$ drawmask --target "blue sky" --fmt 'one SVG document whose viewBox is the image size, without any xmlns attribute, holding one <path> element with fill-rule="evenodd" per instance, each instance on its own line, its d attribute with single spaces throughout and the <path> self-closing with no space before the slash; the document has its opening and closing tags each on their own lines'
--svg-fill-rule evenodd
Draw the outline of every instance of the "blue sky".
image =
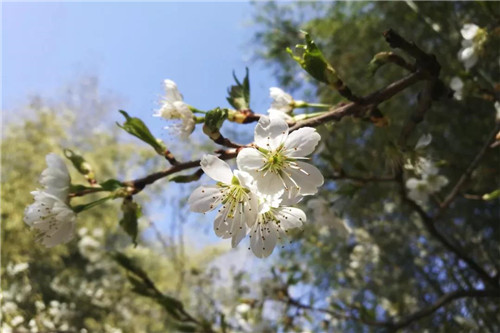
<svg viewBox="0 0 500 333">
<path fill-rule="evenodd" d="M 176 82 L 187 103 L 202 109 L 208 109 L 218 106 L 228 106 L 225 98 L 228 86 L 233 83 L 232 73 L 234 69 L 240 79 L 244 74 L 246 65 L 250 68 L 252 103 L 252 108 L 259 112 L 265 112 L 269 106 L 268 88 L 276 83 L 268 70 L 251 60 L 254 50 L 251 41 L 256 28 L 250 24 L 254 9 L 249 2 L 179 3 L 3 3 L 2 34 L 2 108 L 8 114 L 26 103 L 28 96 L 36 94 L 57 99 L 65 85 L 85 76 L 94 75 L 98 77 L 103 92 L 109 92 L 120 97 L 120 108 L 143 119 L 157 136 L 166 138 L 162 128 L 166 123 L 151 116 L 163 91 L 162 82 L 168 77 Z M 188 229 L 199 229 L 200 225 L 205 225 L 203 236 L 208 243 L 229 241 L 216 239 L 211 229 L 212 221 L 210 216 L 194 216 L 189 217 Z M 152 205 L 149 216 L 164 226 L 172 215 L 171 208 Z M 178 195 L 177 185 L 171 184 L 165 196 Z M 115 112 L 114 120 L 122 121 L 122 116 Z M 205 176 L 201 182 L 208 183 L 209 179 Z M 245 131 L 251 130 L 247 124 Z"/>
<path fill-rule="evenodd" d="M 248 2 L 180 3 L 169 2 L 165 3 L 3 3 L 3 35 L 2 74 L 3 110 L 10 110 L 26 102 L 27 95 L 38 94 L 55 97 L 61 87 L 83 75 L 97 75 L 104 89 L 123 97 L 123 109 L 145 118 L 148 123 L 153 124 L 150 116 L 162 91 L 161 83 L 166 77 L 176 81 L 187 102 L 202 109 L 211 108 L 218 105 L 228 105 L 225 101 L 226 89 L 232 82 L 232 70 L 243 76 L 246 65 L 250 68 L 253 108 L 266 109 L 269 103 L 268 89 L 274 78 L 263 67 L 250 60 L 252 54 L 251 39 L 255 30 L 251 23 L 253 8 Z"/>
</svg>

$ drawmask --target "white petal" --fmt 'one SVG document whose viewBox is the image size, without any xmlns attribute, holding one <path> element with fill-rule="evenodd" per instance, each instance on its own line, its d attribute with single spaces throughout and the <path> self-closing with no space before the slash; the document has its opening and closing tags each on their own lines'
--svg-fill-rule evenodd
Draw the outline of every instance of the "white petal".
<svg viewBox="0 0 500 333">
<path fill-rule="evenodd" d="M 430 134 L 425 134 L 421 136 L 417 142 L 416 146 L 415 147 L 416 150 L 423 148 L 427 146 L 431 143 L 432 139 L 432 135 Z"/>
<path fill-rule="evenodd" d="M 164 86 L 166 94 L 166 97 L 167 101 L 173 102 L 177 101 L 181 101 L 184 99 L 183 98 L 179 91 L 175 82 L 167 79 L 168 80 L 164 80 Z"/>
<path fill-rule="evenodd" d="M 270 97 L 273 99 L 274 103 L 275 103 L 281 106 L 285 106 L 290 105 L 294 101 L 292 96 L 281 89 L 277 87 L 271 87 L 270 90 Z"/>
<path fill-rule="evenodd" d="M 320 171 L 314 166 L 310 164 L 302 162 L 296 162 L 298 166 L 301 170 L 287 168 L 286 171 L 290 173 L 292 178 L 296 182 L 299 187 L 299 195 L 311 195 L 317 193 L 319 186 L 323 185 L 324 179 Z"/>
<path fill-rule="evenodd" d="M 300 209 L 292 207 L 280 207 L 275 210 L 275 216 L 281 221 L 280 226 L 285 230 L 293 229 L 294 228 L 301 227 L 306 220 L 306 216 L 304 212 Z"/>
<path fill-rule="evenodd" d="M 304 157 L 310 155 L 314 150 L 321 138 L 316 129 L 309 127 L 305 127 L 297 130 L 289 134 L 285 142 L 285 147 L 287 150 L 285 154 L 291 157 Z"/>
<path fill-rule="evenodd" d="M 421 182 L 421 181 L 415 178 L 409 178 L 406 182 L 406 188 L 410 190 L 416 189 L 419 185 Z"/>
<path fill-rule="evenodd" d="M 245 216 L 242 212 L 241 214 L 237 213 L 236 213 L 234 218 L 230 220 L 232 224 L 231 229 L 232 239 L 231 244 L 234 249 L 246 235 L 247 227 L 246 229 Z"/>
<path fill-rule="evenodd" d="M 275 110 L 286 114 L 287 113 L 292 111 L 293 110 L 292 103 L 294 103 L 294 101 L 291 95 L 286 93 L 281 89 L 276 87 L 272 87 L 271 89 L 270 87 L 270 95 L 273 100 L 270 110 Z"/>
<path fill-rule="evenodd" d="M 214 228 L 215 234 L 219 237 L 224 239 L 231 238 L 231 226 L 225 218 L 227 216 L 226 211 L 230 208 L 226 208 L 223 212 L 222 209 L 217 215 L 214 221 Z"/>
<path fill-rule="evenodd" d="M 274 173 L 270 172 L 265 173 L 263 172 L 250 172 L 253 176 L 256 182 L 257 187 L 258 191 L 264 194 L 274 194 L 284 189 L 284 185 L 282 181 L 278 175 Z"/>
<path fill-rule="evenodd" d="M 294 118 L 285 112 L 287 110 L 279 109 L 273 107 L 269 109 L 268 108 L 268 113 L 274 117 L 277 117 L 283 119 L 284 121 L 288 121 Z"/>
<path fill-rule="evenodd" d="M 203 213 L 210 211 L 214 209 L 220 204 L 221 198 L 223 194 L 221 188 L 215 185 L 211 186 L 201 186 L 194 190 L 187 201 L 190 206 L 190 210 L 194 212 Z"/>
<path fill-rule="evenodd" d="M 244 148 L 238 153 L 237 160 L 237 164 L 239 169 L 244 171 L 253 170 L 257 170 L 263 167 L 266 161 L 265 156 L 255 148 Z"/>
<path fill-rule="evenodd" d="M 280 144 L 284 142 L 288 134 L 288 126 L 286 122 L 281 118 L 275 115 L 271 114 L 270 116 L 262 116 L 259 121 L 255 129 L 255 143 L 260 147 L 269 150 L 274 150 L 280 146 Z"/>
<path fill-rule="evenodd" d="M 245 204 L 245 213 L 244 211 L 245 216 L 245 220 L 246 224 L 250 227 L 254 225 L 256 222 L 258 216 L 259 200 L 258 196 L 254 193 L 250 192 L 249 195 L 249 199 Z"/>
<path fill-rule="evenodd" d="M 277 227 L 274 225 L 267 227 L 260 224 L 255 224 L 250 233 L 251 237 L 250 245 L 253 252 L 257 257 L 262 258 L 268 257 L 272 252 L 277 242 L 278 234 Z"/>
<path fill-rule="evenodd" d="M 460 31 L 463 38 L 467 40 L 472 40 L 476 35 L 479 29 L 479 28 L 477 25 L 473 24 L 464 24 L 461 30 Z"/>
<path fill-rule="evenodd" d="M 236 176 L 238 178 L 240 185 L 249 189 L 252 189 L 254 186 L 254 181 L 255 183 L 253 176 L 251 175 L 247 172 L 239 170 L 234 170 L 234 176 Z"/>
<path fill-rule="evenodd" d="M 227 184 L 231 184 L 233 173 L 231 169 L 227 163 L 215 156 L 206 154 L 203 157 L 200 164 L 202 169 L 208 176 L 217 181 Z"/>
<path fill-rule="evenodd" d="M 460 91 L 463 89 L 464 85 L 463 81 L 459 78 L 459 77 L 455 76 L 451 79 L 450 84 L 450 88 L 455 91 Z"/>
<path fill-rule="evenodd" d="M 46 156 L 47 167 L 42 173 L 40 177 L 40 183 L 46 187 L 45 191 L 55 196 L 64 201 L 67 200 L 67 197 L 71 180 L 67 167 L 63 160 L 58 154 L 51 153 Z"/>
</svg>

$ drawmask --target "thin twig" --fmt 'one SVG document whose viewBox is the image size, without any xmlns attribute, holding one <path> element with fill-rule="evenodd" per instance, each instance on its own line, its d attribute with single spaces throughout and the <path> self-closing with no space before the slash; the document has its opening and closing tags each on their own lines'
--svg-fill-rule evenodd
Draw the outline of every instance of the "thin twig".
<svg viewBox="0 0 500 333">
<path fill-rule="evenodd" d="M 427 307 L 417 311 L 395 322 L 388 325 L 391 329 L 397 330 L 408 326 L 414 322 L 419 320 L 425 317 L 430 315 L 439 309 L 451 302 L 458 299 L 465 298 L 475 298 L 500 297 L 500 290 L 457 290 L 446 294 L 441 297 L 434 303 Z"/>
<path fill-rule="evenodd" d="M 462 260 L 473 270 L 475 271 L 484 282 L 493 287 L 499 288 L 499 282 L 496 278 L 492 277 L 476 262 L 471 258 L 460 248 L 450 241 L 438 231 L 435 225 L 435 220 L 423 210 L 421 206 L 407 196 L 401 168 L 397 174 L 398 181 L 400 185 L 400 190 L 403 201 L 407 203 L 420 217 L 428 232 L 440 242 L 449 250 L 454 253 Z"/>
<path fill-rule="evenodd" d="M 491 143 L 491 142 L 495 140 L 496 133 L 500 130 L 500 124 L 497 124 L 490 134 L 489 134 L 487 139 L 466 170 L 461 176 L 455 185 L 445 199 L 441 204 L 438 212 L 435 217 L 436 219 L 440 217 L 456 197 L 459 193 L 478 165 L 483 156 L 485 155 Z"/>
</svg>

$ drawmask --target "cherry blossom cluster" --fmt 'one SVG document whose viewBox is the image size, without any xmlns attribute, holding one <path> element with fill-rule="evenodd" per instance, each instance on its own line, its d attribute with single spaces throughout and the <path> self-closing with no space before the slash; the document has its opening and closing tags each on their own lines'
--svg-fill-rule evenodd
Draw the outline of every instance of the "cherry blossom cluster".
<svg viewBox="0 0 500 333">
<path fill-rule="evenodd" d="M 300 201 L 304 196 L 316 194 L 324 180 L 320 171 L 314 166 L 304 161 L 314 150 L 320 140 L 320 136 L 314 128 L 305 127 L 289 133 L 289 128 L 283 117 L 271 111 L 269 115 L 261 117 L 255 129 L 254 143 L 251 147 L 242 149 L 237 156 L 237 170 L 232 171 L 229 165 L 214 155 L 204 155 L 200 164 L 204 172 L 218 183 L 198 187 L 190 196 L 188 202 L 193 212 L 204 213 L 218 209 L 214 224 L 215 235 L 222 238 L 231 238 L 233 247 L 237 246 L 247 234 L 250 239 L 250 248 L 257 257 L 262 258 L 270 255 L 278 242 L 285 240 L 288 230 L 300 227 L 306 220 L 306 214 L 300 209 L 292 206 Z"/>
</svg>

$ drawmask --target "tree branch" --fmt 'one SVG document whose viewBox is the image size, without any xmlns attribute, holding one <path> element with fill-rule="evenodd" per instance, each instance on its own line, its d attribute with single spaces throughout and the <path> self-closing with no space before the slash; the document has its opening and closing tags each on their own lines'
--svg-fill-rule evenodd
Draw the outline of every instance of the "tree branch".
<svg viewBox="0 0 500 333">
<path fill-rule="evenodd" d="M 462 249 L 455 245 L 440 233 L 435 226 L 435 220 L 423 210 L 423 208 L 414 201 L 409 198 L 406 193 L 402 170 L 400 169 L 396 176 L 400 185 L 400 189 L 403 200 L 405 202 L 419 215 L 428 232 L 459 258 L 467 264 L 471 269 L 475 271 L 484 282 L 495 288 L 500 288 L 499 282 L 496 278 L 492 277 L 477 263 L 465 253 Z"/>
<path fill-rule="evenodd" d="M 461 176 L 453 188 L 442 203 L 441 202 L 440 208 L 435 218 L 439 218 L 449 206 L 459 193 L 467 181 L 470 177 L 482 158 L 486 153 L 491 143 L 491 142 L 495 140 L 496 133 L 500 130 L 500 124 L 496 124 L 494 128 L 490 133 L 485 143 L 476 155 L 465 171 Z"/>
<path fill-rule="evenodd" d="M 397 321 L 392 323 L 388 322 L 387 326 L 394 330 L 400 329 L 404 327 L 408 326 L 414 322 L 419 320 L 425 317 L 430 315 L 442 307 L 455 300 L 463 298 L 477 298 L 496 297 L 500 297 L 500 290 L 487 290 L 457 290 L 446 294 L 441 297 L 434 303 L 427 307 L 417 311 Z"/>
</svg>

